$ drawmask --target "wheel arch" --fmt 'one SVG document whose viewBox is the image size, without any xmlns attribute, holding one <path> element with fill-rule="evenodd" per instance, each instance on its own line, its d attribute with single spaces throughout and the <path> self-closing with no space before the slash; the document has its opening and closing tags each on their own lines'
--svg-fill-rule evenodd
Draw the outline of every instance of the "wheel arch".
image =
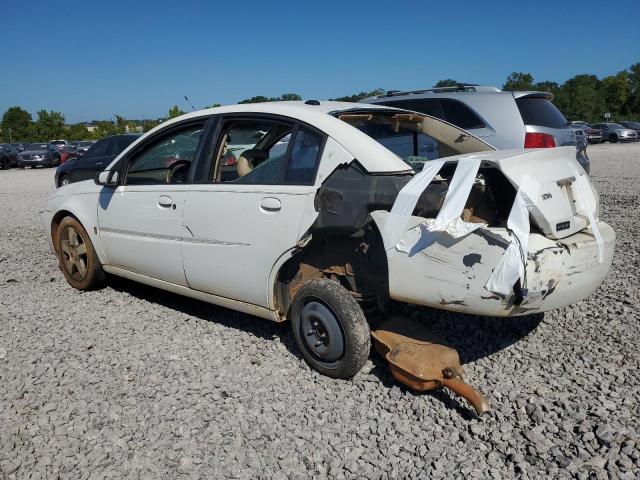
<svg viewBox="0 0 640 480">
<path fill-rule="evenodd" d="M 269 298 L 270 306 L 284 320 L 287 315 L 296 291 L 306 282 L 313 279 L 325 278 L 336 281 L 346 288 L 364 308 L 365 312 L 383 310 L 389 298 L 387 257 L 384 248 L 382 236 L 376 224 L 371 220 L 362 231 L 353 234 L 341 233 L 328 235 L 323 233 L 308 236 L 305 244 L 287 252 L 275 264 L 270 277 L 270 285 Z"/>
</svg>

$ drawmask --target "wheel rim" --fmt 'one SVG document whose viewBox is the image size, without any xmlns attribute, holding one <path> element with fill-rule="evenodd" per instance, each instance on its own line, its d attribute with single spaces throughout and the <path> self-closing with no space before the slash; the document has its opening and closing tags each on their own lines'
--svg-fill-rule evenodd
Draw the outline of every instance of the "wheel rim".
<svg viewBox="0 0 640 480">
<path fill-rule="evenodd" d="M 64 186 L 68 185 L 70 182 L 69 177 L 65 176 L 66 177 L 63 177 L 61 181 L 61 185 Z"/>
<path fill-rule="evenodd" d="M 62 262 L 67 273 L 74 279 L 80 281 L 84 279 L 87 273 L 87 247 L 78 231 L 72 227 L 66 227 L 61 236 L 61 254 Z"/>
<path fill-rule="evenodd" d="M 344 354 L 345 346 L 344 334 L 339 320 L 334 312 L 324 303 L 316 299 L 310 299 L 304 305 L 300 313 L 299 323 L 300 329 L 300 336 L 307 351 L 320 363 L 329 368 L 337 366 Z"/>
</svg>

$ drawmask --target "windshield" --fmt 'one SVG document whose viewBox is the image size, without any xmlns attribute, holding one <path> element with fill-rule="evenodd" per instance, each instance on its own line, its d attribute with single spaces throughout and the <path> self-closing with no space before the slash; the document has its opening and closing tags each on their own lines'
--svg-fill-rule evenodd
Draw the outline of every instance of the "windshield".
<svg viewBox="0 0 640 480">
<path fill-rule="evenodd" d="M 630 128 L 636 129 L 640 128 L 640 123 L 636 122 L 624 122 L 624 125 Z"/>
<path fill-rule="evenodd" d="M 45 144 L 41 143 L 42 144 L 29 144 L 27 148 L 27 150 L 44 150 L 48 149 L 48 144 L 44 143 Z"/>
<path fill-rule="evenodd" d="M 90 141 L 79 141 L 81 142 L 77 142 L 76 146 L 79 147 L 89 147 L 94 144 Z"/>
<path fill-rule="evenodd" d="M 421 170 L 424 163 L 428 161 L 459 154 L 491 150 L 492 147 L 464 130 L 431 116 L 399 110 L 377 110 L 373 111 L 355 110 L 351 111 L 336 112 L 336 116 L 366 134 L 397 155 L 416 170 Z"/>
<path fill-rule="evenodd" d="M 609 128 L 616 129 L 622 129 L 626 128 L 621 125 L 616 123 L 610 123 L 605 125 Z"/>
<path fill-rule="evenodd" d="M 59 141 L 53 141 L 49 142 L 50 144 L 57 145 L 65 145 L 65 142 L 61 140 L 57 140 Z"/>
</svg>

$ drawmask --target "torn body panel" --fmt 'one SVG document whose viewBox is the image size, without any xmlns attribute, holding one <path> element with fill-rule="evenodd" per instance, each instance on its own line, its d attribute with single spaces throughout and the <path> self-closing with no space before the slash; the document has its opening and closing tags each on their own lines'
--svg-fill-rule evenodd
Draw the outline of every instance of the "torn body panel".
<svg viewBox="0 0 640 480">
<path fill-rule="evenodd" d="M 511 316 L 541 312 L 558 308 L 582 300 L 593 292 L 603 281 L 611 265 L 615 239 L 613 229 L 603 221 L 598 223 L 604 242 L 605 260 L 599 264 L 596 240 L 588 229 L 559 240 L 550 239 L 538 233 L 531 233 L 529 237 L 529 252 L 526 264 L 526 291 L 501 296 L 486 289 L 485 284 L 510 243 L 510 235 L 506 228 L 482 227 L 456 240 L 445 232 L 427 232 L 423 226 L 424 218 L 411 215 L 406 233 L 401 237 L 400 243 L 414 246 L 405 253 L 394 246 L 385 244 L 389 274 L 389 293 L 391 298 L 399 301 L 467 313 L 497 316 Z M 379 229 L 383 229 L 390 212 L 376 211 L 371 214 Z"/>
</svg>

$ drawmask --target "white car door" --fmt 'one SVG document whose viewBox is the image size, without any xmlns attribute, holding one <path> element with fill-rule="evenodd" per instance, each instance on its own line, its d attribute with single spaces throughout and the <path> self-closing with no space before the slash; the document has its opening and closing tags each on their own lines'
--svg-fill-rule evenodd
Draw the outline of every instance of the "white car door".
<svg viewBox="0 0 640 480">
<path fill-rule="evenodd" d="M 281 256 L 287 254 L 296 244 L 301 233 L 300 228 L 307 204 L 313 205 L 313 197 L 316 191 L 313 182 L 325 139 L 324 135 L 306 128 L 290 126 L 290 141 L 282 144 L 287 135 L 286 128 L 279 130 L 266 145 L 258 141 L 257 145 L 236 158 L 241 162 L 249 154 L 268 157 L 248 174 L 231 179 L 228 160 L 220 163 L 211 178 L 226 180 L 189 187 L 184 207 L 183 224 L 193 237 L 183 242 L 183 264 L 190 288 L 268 308 L 269 277 L 273 267 Z M 237 130 L 251 128 L 251 124 L 235 121 L 225 121 L 219 137 L 216 158 L 224 159 L 232 148 L 233 139 L 247 136 L 236 134 Z M 266 139 L 280 126 L 259 125 L 254 123 L 254 128 Z"/>
<path fill-rule="evenodd" d="M 165 134 L 161 133 L 147 142 L 127 157 L 121 185 L 114 189 L 105 187 L 100 195 L 98 209 L 99 237 L 109 265 L 186 287 L 181 255 L 181 240 L 183 236 L 182 217 L 186 193 L 186 183 L 187 173 L 196 153 L 203 126 L 200 122 L 181 128 L 173 128 Z"/>
</svg>

